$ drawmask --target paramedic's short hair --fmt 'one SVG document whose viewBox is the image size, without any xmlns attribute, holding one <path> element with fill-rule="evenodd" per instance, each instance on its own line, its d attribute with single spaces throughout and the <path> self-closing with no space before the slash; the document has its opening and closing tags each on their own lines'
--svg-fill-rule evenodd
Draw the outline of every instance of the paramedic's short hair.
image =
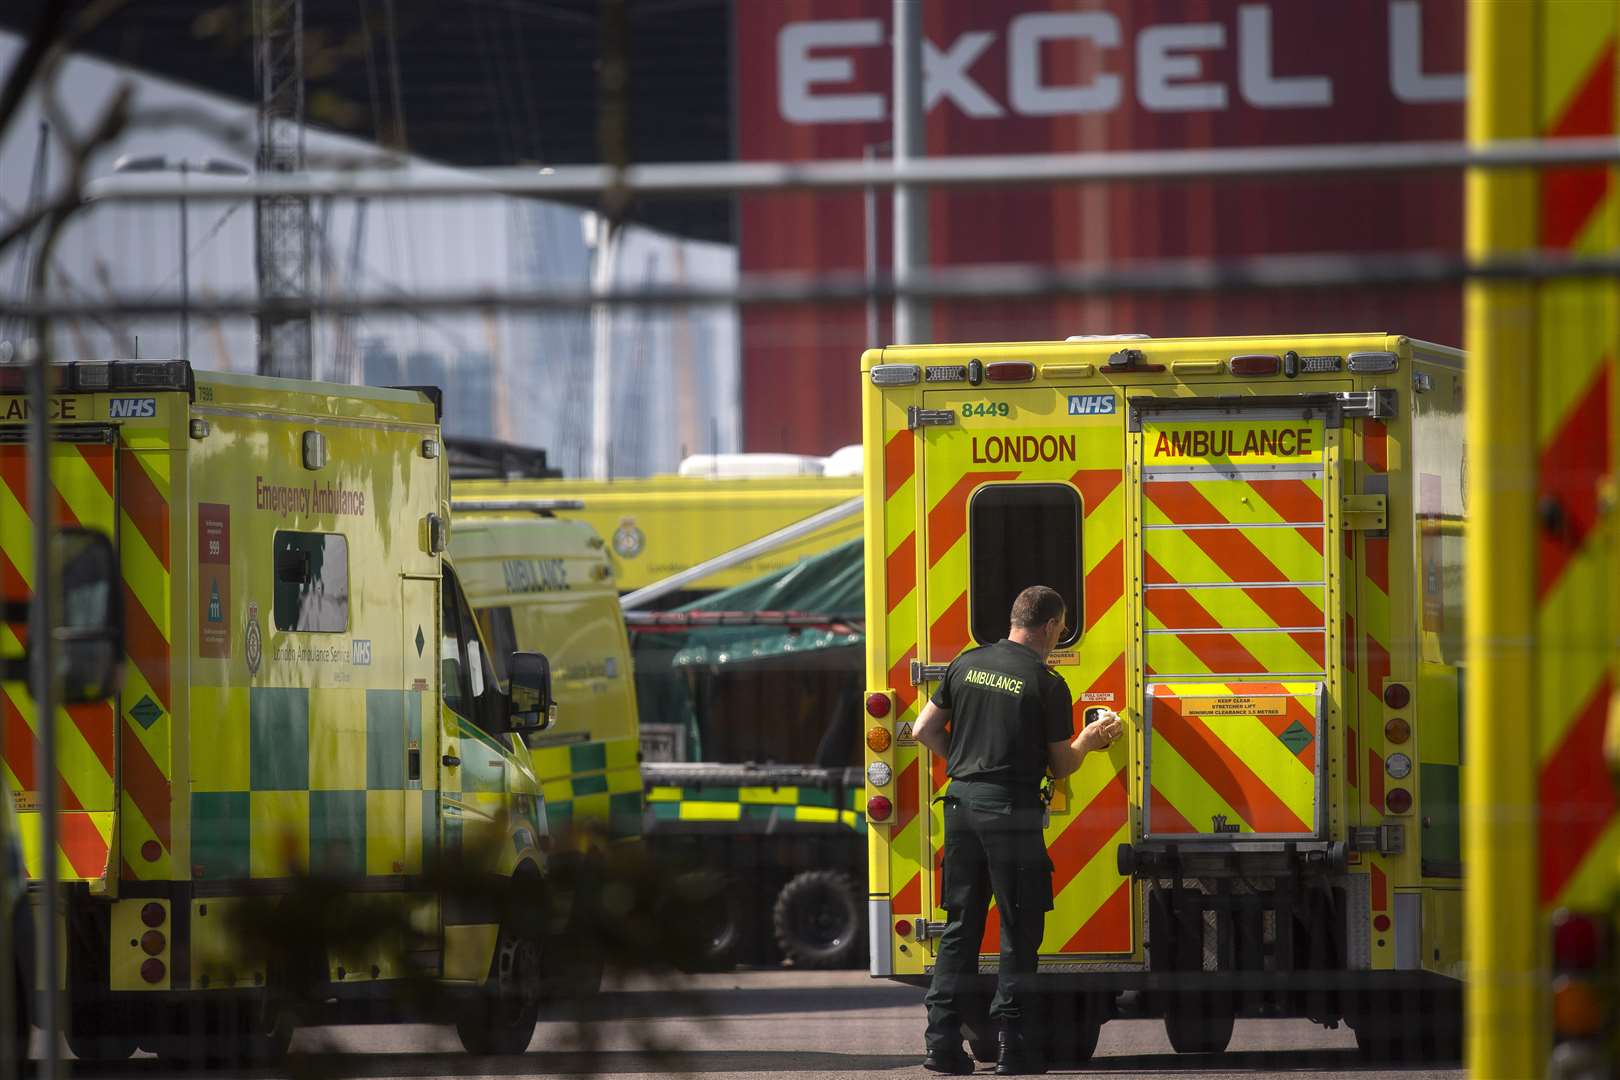
<svg viewBox="0 0 1620 1080">
<path fill-rule="evenodd" d="M 1056 590 L 1044 585 L 1035 585 L 1027 588 L 1018 594 L 1012 606 L 1010 617 L 1011 626 L 1016 629 L 1035 629 L 1065 613 L 1066 606 L 1061 596 Z"/>
</svg>

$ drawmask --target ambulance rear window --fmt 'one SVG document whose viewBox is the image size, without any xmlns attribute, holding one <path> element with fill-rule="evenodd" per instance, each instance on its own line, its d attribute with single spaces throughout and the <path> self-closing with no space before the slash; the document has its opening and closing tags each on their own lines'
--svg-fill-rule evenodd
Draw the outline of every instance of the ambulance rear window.
<svg viewBox="0 0 1620 1080">
<path fill-rule="evenodd" d="M 1010 484 L 985 487 L 974 493 L 969 505 L 969 611 L 971 635 L 982 645 L 1007 637 L 1011 607 L 1019 591 L 1038 583 L 1056 589 L 1066 603 L 1069 632 L 1058 645 L 1068 646 L 1078 639 L 1083 620 L 1080 585 L 1082 560 L 1081 539 L 1081 504 L 1077 492 L 1067 484 Z"/>
<path fill-rule="evenodd" d="M 333 534 L 280 531 L 274 535 L 274 565 L 273 618 L 277 630 L 288 631 L 340 633 L 348 629 L 349 575 L 347 540 L 340 534 Z"/>
</svg>

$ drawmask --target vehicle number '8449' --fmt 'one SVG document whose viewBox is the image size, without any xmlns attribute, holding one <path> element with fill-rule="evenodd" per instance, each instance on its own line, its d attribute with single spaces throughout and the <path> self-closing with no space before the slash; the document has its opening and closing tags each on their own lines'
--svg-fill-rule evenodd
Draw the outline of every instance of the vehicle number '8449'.
<svg viewBox="0 0 1620 1080">
<path fill-rule="evenodd" d="M 1009 416 L 1011 411 L 1008 403 L 987 401 L 983 402 L 967 402 L 961 408 L 961 414 L 964 418 L 997 416 L 1004 417 Z"/>
</svg>

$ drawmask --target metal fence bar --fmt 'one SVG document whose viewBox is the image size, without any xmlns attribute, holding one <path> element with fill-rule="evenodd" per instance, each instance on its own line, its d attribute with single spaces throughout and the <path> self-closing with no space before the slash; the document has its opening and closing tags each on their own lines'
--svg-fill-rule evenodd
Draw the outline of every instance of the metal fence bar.
<svg viewBox="0 0 1620 1080">
<path fill-rule="evenodd" d="M 1226 179 L 1620 164 L 1620 141 L 1606 136 L 1552 140 L 1511 140 L 1476 146 L 1450 141 L 1058 154 L 979 155 L 883 160 L 661 163 L 616 168 L 604 165 L 440 169 L 430 172 L 387 167 L 384 161 L 351 170 L 258 175 L 242 180 L 193 176 L 184 191 L 188 199 L 224 200 L 286 196 L 438 198 L 512 195 L 561 198 L 598 195 L 610 190 L 633 196 L 713 196 L 804 189 L 842 189 L 917 183 L 933 187 Z M 177 199 L 183 190 L 176 181 L 157 175 L 104 178 L 86 186 L 88 202 L 145 202 Z"/>
<path fill-rule="evenodd" d="M 1385 255 L 1307 254 L 1227 260 L 1147 260 L 1122 266 L 1054 268 L 1032 264 L 971 266 L 930 270 L 903 287 L 890 277 L 871 282 L 863 273 L 750 275 L 735 286 L 677 286 L 594 291 L 587 286 L 505 291 L 473 289 L 405 294 L 334 295 L 303 300 L 263 300 L 250 296 L 189 301 L 189 312 L 198 317 L 250 317 L 265 313 L 292 315 L 369 315 L 502 309 L 530 313 L 587 309 L 599 303 L 641 307 L 723 306 L 798 303 L 836 304 L 907 296 L 949 300 L 984 300 L 1063 296 L 1102 296 L 1439 285 L 1482 280 L 1545 281 L 1620 277 L 1620 255 L 1568 256 L 1548 252 L 1473 261 L 1450 253 L 1394 253 Z M 0 317 L 87 318 L 100 316 L 151 317 L 174 314 L 182 303 L 177 297 L 15 301 L 0 300 Z"/>
</svg>

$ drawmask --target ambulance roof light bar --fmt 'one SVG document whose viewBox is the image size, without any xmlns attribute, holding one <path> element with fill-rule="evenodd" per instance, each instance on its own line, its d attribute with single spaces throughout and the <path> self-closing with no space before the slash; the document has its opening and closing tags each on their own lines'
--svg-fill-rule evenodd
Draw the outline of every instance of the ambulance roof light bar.
<svg viewBox="0 0 1620 1080">
<path fill-rule="evenodd" d="M 190 391 L 192 384 L 192 372 L 189 364 L 183 359 L 83 361 L 51 364 L 51 390 L 60 393 L 90 393 L 108 391 L 161 390 Z M 0 393 L 15 394 L 25 392 L 27 365 L 19 363 L 0 364 Z"/>
</svg>

